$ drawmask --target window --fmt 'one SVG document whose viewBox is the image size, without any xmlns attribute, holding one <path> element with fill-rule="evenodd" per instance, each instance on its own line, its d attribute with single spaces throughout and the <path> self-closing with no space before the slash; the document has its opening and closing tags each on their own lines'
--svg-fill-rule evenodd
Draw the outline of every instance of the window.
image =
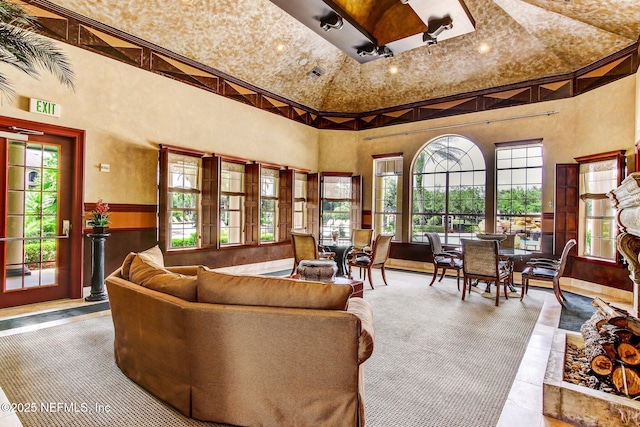
<svg viewBox="0 0 640 427">
<path fill-rule="evenodd" d="M 352 176 L 336 176 L 322 175 L 321 201 L 320 228 L 320 242 L 327 244 L 331 243 L 335 234 L 340 241 L 350 241 L 351 237 L 351 229 L 354 225 L 351 217 L 352 205 Z"/>
<path fill-rule="evenodd" d="M 417 155 L 413 163 L 412 202 L 411 211 L 412 219 L 411 242 L 428 242 L 425 232 L 439 232 L 444 243 L 459 244 L 462 237 L 470 237 L 480 230 L 479 225 L 484 219 L 485 211 L 486 177 L 485 162 L 480 149 L 471 141 L 461 136 L 451 135 L 437 138 L 426 145 Z"/>
<path fill-rule="evenodd" d="M 618 187 L 621 181 L 624 170 L 624 157 L 622 153 L 606 158 L 576 159 L 579 163 L 579 192 L 580 196 L 579 209 L 578 255 L 612 261 L 616 261 L 617 257 L 615 240 L 617 232 L 615 221 L 615 212 L 611 200 L 607 197 L 606 193 Z"/>
<path fill-rule="evenodd" d="M 275 235 L 276 227 L 278 192 L 279 179 L 279 171 L 274 169 L 262 168 L 261 173 L 260 224 L 260 242 L 273 242 L 276 240 Z"/>
<path fill-rule="evenodd" d="M 168 199 L 169 249 L 199 247 L 198 235 L 199 225 L 199 210 L 201 167 L 201 159 L 197 157 L 169 152 L 168 157 Z"/>
<path fill-rule="evenodd" d="M 307 201 L 306 197 L 307 193 L 307 174 L 303 173 L 295 173 L 294 192 L 293 226 L 294 229 L 307 229 L 307 218 L 306 207 Z"/>
<path fill-rule="evenodd" d="M 238 163 L 222 161 L 221 166 L 220 191 L 220 231 L 219 233 L 221 245 L 239 245 L 244 243 L 244 235 L 243 231 L 244 219 L 243 215 L 245 198 L 244 185 L 245 165 Z"/>
<path fill-rule="evenodd" d="M 497 187 L 496 202 L 496 221 L 495 232 L 502 233 L 512 233 L 519 236 L 520 248 L 540 251 L 542 208 L 542 182 L 543 168 L 542 145 L 535 143 L 512 145 L 518 143 L 509 143 L 510 146 L 501 147 L 499 143 L 496 152 L 496 183 Z M 495 230 L 485 229 L 487 233 Z"/>
<path fill-rule="evenodd" d="M 401 230 L 402 216 L 402 176 L 403 162 L 402 157 L 389 157 L 374 159 L 374 201 L 373 212 L 374 230 L 376 235 L 383 233 L 395 233 L 394 240 L 400 240 L 402 236 Z"/>
</svg>

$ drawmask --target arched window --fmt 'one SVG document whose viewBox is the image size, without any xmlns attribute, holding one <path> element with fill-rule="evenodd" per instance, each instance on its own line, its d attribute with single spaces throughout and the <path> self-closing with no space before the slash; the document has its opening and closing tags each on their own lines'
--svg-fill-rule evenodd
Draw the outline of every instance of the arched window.
<svg viewBox="0 0 640 427">
<path fill-rule="evenodd" d="M 447 135 L 435 139 L 425 145 L 418 153 L 412 166 L 412 223 L 411 242 L 427 242 L 426 232 L 438 232 L 445 243 L 454 244 L 460 243 L 460 238 L 473 236 L 478 230 L 478 224 L 484 220 L 485 214 L 486 182 L 486 170 L 484 158 L 479 148 L 467 138 L 456 135 Z"/>
</svg>

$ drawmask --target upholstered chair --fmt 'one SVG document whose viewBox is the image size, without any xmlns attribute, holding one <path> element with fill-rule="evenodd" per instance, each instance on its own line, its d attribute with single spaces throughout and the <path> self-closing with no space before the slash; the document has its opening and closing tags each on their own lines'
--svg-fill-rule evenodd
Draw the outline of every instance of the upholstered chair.
<svg viewBox="0 0 640 427">
<path fill-rule="evenodd" d="M 352 267 L 356 267 L 360 269 L 365 269 L 365 279 L 368 277 L 371 288 L 374 289 L 372 281 L 371 272 L 371 268 L 380 268 L 385 285 L 388 285 L 385 273 L 385 264 L 388 259 L 391 241 L 395 234 L 380 234 L 375 238 L 371 253 L 368 255 L 360 255 L 348 261 L 349 271 L 348 277 L 352 278 Z"/>
<path fill-rule="evenodd" d="M 444 250 L 438 233 L 432 232 L 426 233 L 429 242 L 428 251 L 428 258 L 432 259 L 433 266 L 434 270 L 432 279 L 429 286 L 432 286 L 436 279 L 439 270 L 441 270 L 441 275 L 439 281 L 442 281 L 448 268 L 456 271 L 456 274 L 458 290 L 460 290 L 460 273 L 462 269 L 462 263 L 461 254 L 458 252 Z"/>
<path fill-rule="evenodd" d="M 571 238 L 564 247 L 559 260 L 544 258 L 533 258 L 527 263 L 527 267 L 522 271 L 522 278 L 521 301 L 528 290 L 530 279 L 539 280 L 553 283 L 553 288 L 556 298 L 561 305 L 565 306 L 566 299 L 563 294 L 560 287 L 560 281 L 565 269 L 570 250 L 576 245 L 576 240 Z"/>
<path fill-rule="evenodd" d="M 300 261 L 305 260 L 328 259 L 332 259 L 336 256 L 334 252 L 319 251 L 319 249 L 315 238 L 312 234 L 299 232 L 291 231 L 291 237 L 294 259 L 294 265 L 291 274 L 292 276 L 296 274 L 298 265 Z"/>
<path fill-rule="evenodd" d="M 371 249 L 373 233 L 373 229 L 352 229 L 352 248 L 347 255 L 346 258 L 348 260 L 356 256 L 364 255 L 368 255 L 371 253 Z"/>
<path fill-rule="evenodd" d="M 499 306 L 500 286 L 501 282 L 504 282 L 504 295 L 508 299 L 507 280 L 511 275 L 511 271 L 505 264 L 501 262 L 499 254 L 499 242 L 496 240 L 480 240 L 462 239 L 463 267 L 463 279 L 462 300 L 465 300 L 465 294 L 471 291 L 471 279 L 482 280 L 489 284 L 495 281 L 496 287 L 496 296 L 495 305 Z"/>
</svg>

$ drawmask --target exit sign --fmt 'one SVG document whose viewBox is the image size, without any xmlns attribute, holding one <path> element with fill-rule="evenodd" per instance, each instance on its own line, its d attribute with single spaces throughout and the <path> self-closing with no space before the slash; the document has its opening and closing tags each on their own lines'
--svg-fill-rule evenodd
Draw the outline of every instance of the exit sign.
<svg viewBox="0 0 640 427">
<path fill-rule="evenodd" d="M 36 113 L 56 117 L 60 117 L 61 111 L 61 105 L 48 101 L 38 99 L 34 98 L 30 98 L 30 107 L 29 112 Z"/>
</svg>

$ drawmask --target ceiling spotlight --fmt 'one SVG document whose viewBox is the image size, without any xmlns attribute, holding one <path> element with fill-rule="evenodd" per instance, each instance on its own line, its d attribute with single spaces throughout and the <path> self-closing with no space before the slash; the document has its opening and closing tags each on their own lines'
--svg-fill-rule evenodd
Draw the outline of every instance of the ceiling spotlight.
<svg viewBox="0 0 640 427">
<path fill-rule="evenodd" d="M 389 68 L 389 73 L 392 74 L 397 74 L 399 70 L 397 66 L 392 66 L 390 67 Z"/>
<path fill-rule="evenodd" d="M 380 46 L 380 47 L 370 44 L 357 49 L 357 54 L 362 57 L 369 56 L 393 57 L 393 51 L 386 46 Z"/>
<path fill-rule="evenodd" d="M 488 43 L 484 42 L 478 46 L 478 52 L 481 53 L 486 53 L 490 50 L 490 46 Z"/>
<path fill-rule="evenodd" d="M 320 24 L 321 28 L 325 31 L 329 31 L 333 29 L 338 29 L 342 28 L 343 24 L 343 20 L 341 16 L 334 12 L 321 19 Z"/>
<path fill-rule="evenodd" d="M 423 41 L 429 46 L 437 44 L 437 38 L 443 31 L 452 29 L 453 25 L 451 17 L 448 15 L 440 19 L 430 20 L 428 24 L 428 29 L 423 35 Z"/>
<path fill-rule="evenodd" d="M 286 51 L 287 47 L 285 44 L 284 44 L 281 43 L 276 46 L 276 52 L 278 53 L 282 53 Z"/>
</svg>

